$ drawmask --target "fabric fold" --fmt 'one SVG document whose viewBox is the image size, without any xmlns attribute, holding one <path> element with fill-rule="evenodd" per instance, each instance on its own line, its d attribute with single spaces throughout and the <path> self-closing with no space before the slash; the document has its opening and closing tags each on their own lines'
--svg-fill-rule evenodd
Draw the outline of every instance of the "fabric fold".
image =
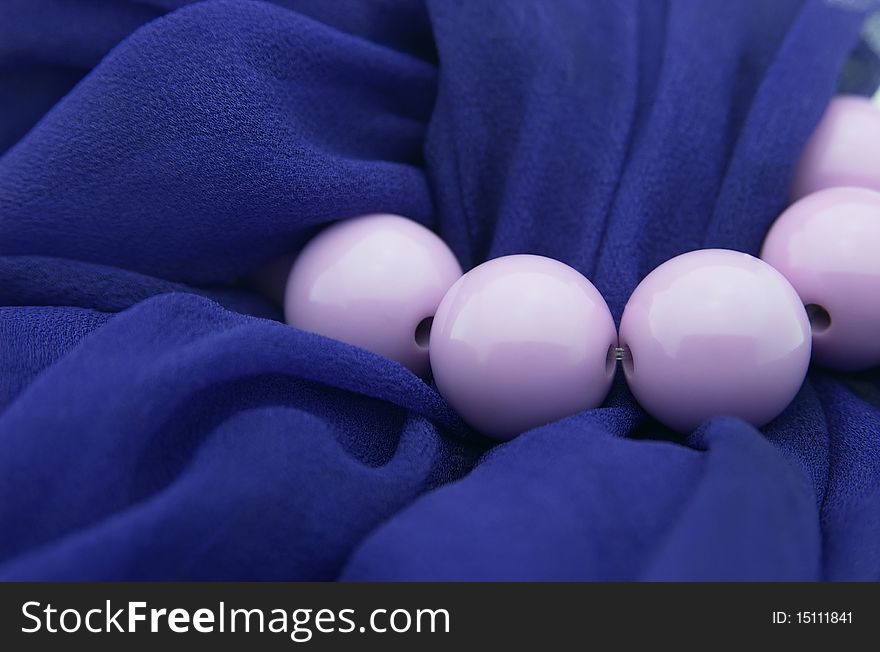
<svg viewBox="0 0 880 652">
<path fill-rule="evenodd" d="M 602 407 L 535 429 L 508 443 L 490 442 L 464 425 L 427 380 L 375 354 L 283 325 L 279 309 L 242 279 L 298 249 L 322 224 L 378 210 L 400 213 L 438 230 L 466 268 L 502 254 L 535 253 L 557 258 L 591 277 L 618 318 L 635 285 L 656 265 L 689 249 L 716 245 L 755 253 L 771 220 L 784 207 L 792 165 L 839 82 L 871 4 L 806 1 L 570 0 L 253 1 L 237 0 L 66 3 L 14 1 L 0 8 L 0 91 L 11 100 L 0 109 L 0 305 L 0 579 L 504 580 L 877 579 L 880 573 L 880 383 L 876 371 L 847 376 L 814 369 L 788 410 L 760 431 L 734 418 L 715 418 L 687 437 L 668 432 L 640 410 L 620 377 Z"/>
</svg>

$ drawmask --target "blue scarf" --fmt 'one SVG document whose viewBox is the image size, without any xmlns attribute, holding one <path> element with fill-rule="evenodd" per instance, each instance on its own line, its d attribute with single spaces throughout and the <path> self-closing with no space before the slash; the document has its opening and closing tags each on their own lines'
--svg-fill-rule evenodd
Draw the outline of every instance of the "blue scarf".
<svg viewBox="0 0 880 652">
<path fill-rule="evenodd" d="M 689 249 L 720 246 L 756 254 L 769 225 L 787 204 L 787 188 L 800 150 L 842 79 L 852 92 L 874 92 L 880 65 L 859 37 L 873 0 L 601 0 L 255 1 L 69 3 L 10 0 L 0 11 L 0 357 L 0 577 L 7 579 L 696 579 L 831 580 L 880 578 L 880 372 L 844 376 L 814 369 L 790 408 L 761 431 L 733 418 L 715 418 L 686 438 L 668 432 L 642 412 L 619 381 L 605 405 L 496 445 L 466 428 L 430 385 L 387 359 L 283 325 L 278 308 L 256 294 L 245 279 L 257 268 L 301 246 L 322 224 L 366 212 L 395 212 L 427 224 L 449 242 L 465 269 L 494 256 L 527 252 L 559 258 L 588 276 L 605 296 L 617 321 L 633 288 L 654 266 Z"/>
</svg>

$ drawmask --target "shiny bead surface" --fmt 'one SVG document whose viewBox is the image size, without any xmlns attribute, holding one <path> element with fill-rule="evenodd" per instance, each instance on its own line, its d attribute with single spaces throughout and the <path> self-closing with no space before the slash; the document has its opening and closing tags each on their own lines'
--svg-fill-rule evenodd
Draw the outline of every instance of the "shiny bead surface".
<svg viewBox="0 0 880 652">
<path fill-rule="evenodd" d="M 628 383 L 639 404 L 659 421 L 680 432 L 690 432 L 710 417 L 726 415 L 737 416 L 757 426 L 768 423 L 786 407 L 802 385 L 810 360 L 810 331 L 806 312 L 795 290 L 781 274 L 764 262 L 745 253 L 716 249 L 685 253 L 659 266 L 639 284 L 626 305 L 620 325 L 620 345 L 629 351 L 622 366 Z"/>
<path fill-rule="evenodd" d="M 880 193 L 861 188 L 832 188 L 805 197 L 788 208 L 773 224 L 765 240 L 761 256 L 788 278 L 808 308 L 812 324 L 814 362 L 837 370 L 860 370 L 880 365 Z"/>
<path fill-rule="evenodd" d="M 334 224 L 315 237 L 298 256 L 290 272 L 285 292 L 285 316 L 287 324 L 364 348 L 399 362 L 419 375 L 428 371 L 428 339 L 430 320 L 445 293 L 461 275 L 461 268 L 451 251 L 437 235 L 415 222 L 399 216 L 382 214 L 358 217 Z"/>
<path fill-rule="evenodd" d="M 465 274 L 449 291 L 438 308 L 431 332 L 431 364 L 438 390 L 469 424 L 487 436 L 505 441 L 526 430 L 600 405 L 610 388 L 615 364 L 608 354 L 616 344 L 616 332 L 610 311 L 597 289 L 577 271 L 558 261 L 535 255 L 515 255 L 490 260 Z"/>
<path fill-rule="evenodd" d="M 791 193 L 793 201 L 824 188 L 846 186 L 864 187 L 880 191 L 880 108 L 868 98 L 853 96 L 839 96 L 832 100 L 820 122 L 804 147 L 796 171 Z"/>
</svg>

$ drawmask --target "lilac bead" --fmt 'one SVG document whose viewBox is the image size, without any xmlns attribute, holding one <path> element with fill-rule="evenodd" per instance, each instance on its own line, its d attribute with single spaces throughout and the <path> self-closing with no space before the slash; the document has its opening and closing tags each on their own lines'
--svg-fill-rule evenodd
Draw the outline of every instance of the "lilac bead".
<svg viewBox="0 0 880 652">
<path fill-rule="evenodd" d="M 285 315 L 288 324 L 364 348 L 399 362 L 418 374 L 427 372 L 429 362 L 427 345 L 431 318 L 445 293 L 461 275 L 462 271 L 454 255 L 440 238 L 428 229 L 408 219 L 393 215 L 369 215 L 336 223 L 319 234 L 302 251 L 291 269 L 285 292 Z"/>
<path fill-rule="evenodd" d="M 535 255 L 514 255 L 491 260 L 469 271 L 451 288 L 439 306 L 431 332 L 431 364 L 438 390 L 469 424 L 490 437 L 505 440 L 531 428 L 598 406 L 609 391 L 615 363 L 609 356 L 617 342 L 615 328 L 608 306 L 596 288 L 577 271 L 558 261 Z"/>
<path fill-rule="evenodd" d="M 880 191 L 880 109 L 867 98 L 852 96 L 840 96 L 832 100 L 819 124 L 809 139 L 801 155 L 792 187 L 792 199 L 795 200 L 822 189 L 841 186 L 853 186 L 869 188 Z"/>
<path fill-rule="evenodd" d="M 808 318 L 797 294 L 785 278 L 768 264 L 743 252 L 714 249 L 689 252 L 671 259 L 651 272 L 635 289 L 624 310 L 620 327 L 620 344 L 630 351 L 622 367 L 635 398 L 648 413 L 677 431 L 689 432 L 713 416 L 733 415 L 760 427 L 775 417 L 788 405 L 803 383 L 810 359 L 810 334 Z"/>
<path fill-rule="evenodd" d="M 880 365 L 880 193 L 860 188 L 833 188 L 809 195 L 789 207 L 774 223 L 765 240 L 761 257 L 788 278 L 807 307 L 812 323 L 814 360 L 822 365 L 841 370 L 858 370 Z"/>
</svg>

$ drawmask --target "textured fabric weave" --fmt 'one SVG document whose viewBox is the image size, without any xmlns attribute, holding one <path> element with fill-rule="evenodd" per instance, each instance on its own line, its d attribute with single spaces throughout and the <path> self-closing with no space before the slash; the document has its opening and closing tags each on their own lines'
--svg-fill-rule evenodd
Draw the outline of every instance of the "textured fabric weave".
<svg viewBox="0 0 880 652">
<path fill-rule="evenodd" d="M 796 158 L 837 86 L 873 2 L 666 0 L 209 1 L 11 0 L 0 5 L 0 553 L 0 579 L 695 579 L 880 579 L 880 372 L 846 376 L 813 369 L 794 403 L 762 432 L 734 418 L 717 418 L 686 438 L 667 432 L 643 413 L 619 380 L 604 406 L 495 445 L 466 428 L 429 383 L 379 356 L 280 324 L 280 311 L 247 286 L 249 273 L 302 245 L 322 224 L 367 212 L 398 212 L 438 230 L 466 268 L 505 253 L 536 253 L 560 259 L 587 275 L 605 296 L 617 321 L 632 290 L 655 265 L 691 249 L 722 246 L 756 254 L 769 225 L 784 207 Z M 855 85 L 877 82 L 878 62 L 862 58 Z"/>
</svg>

